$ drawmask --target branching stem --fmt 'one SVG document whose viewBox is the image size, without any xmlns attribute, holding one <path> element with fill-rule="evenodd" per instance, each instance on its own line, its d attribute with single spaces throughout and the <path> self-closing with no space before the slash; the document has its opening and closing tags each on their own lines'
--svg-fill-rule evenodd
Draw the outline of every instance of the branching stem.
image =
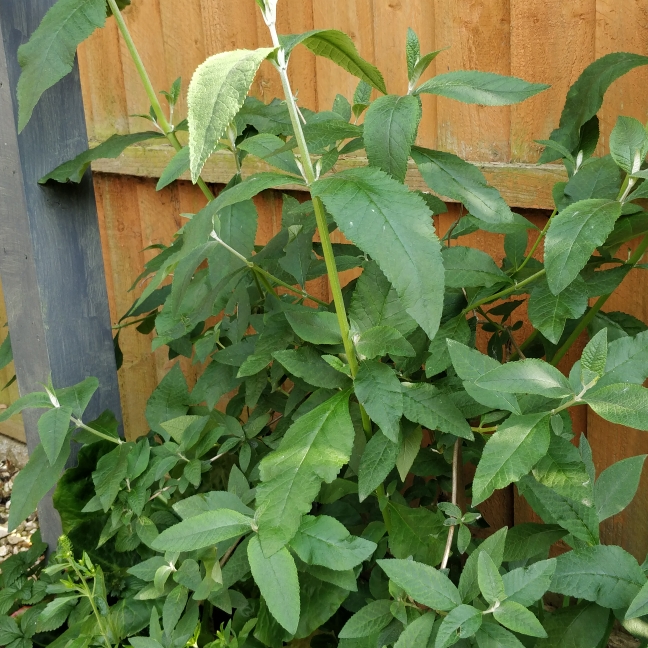
<svg viewBox="0 0 648 648">
<path fill-rule="evenodd" d="M 452 490 L 451 501 L 456 507 L 458 500 L 458 478 L 460 466 L 459 466 L 461 443 L 461 439 L 457 439 L 454 446 L 452 470 Z M 441 570 L 446 569 L 449 559 L 455 531 L 455 525 L 449 527 L 448 536 L 440 568 Z"/>
</svg>

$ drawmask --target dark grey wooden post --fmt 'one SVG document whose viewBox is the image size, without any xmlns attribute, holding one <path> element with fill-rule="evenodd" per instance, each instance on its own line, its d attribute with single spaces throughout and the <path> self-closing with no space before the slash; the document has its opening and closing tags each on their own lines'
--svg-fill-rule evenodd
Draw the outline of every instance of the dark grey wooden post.
<svg viewBox="0 0 648 648">
<path fill-rule="evenodd" d="M 54 387 L 67 387 L 93 375 L 100 380 L 100 388 L 87 409 L 87 421 L 109 408 L 120 417 L 120 402 L 96 206 L 91 176 L 88 172 L 80 185 L 37 184 L 38 179 L 57 166 L 88 148 L 78 68 L 43 95 L 26 129 L 18 136 L 16 88 L 20 72 L 16 51 L 31 35 L 55 0 L 0 0 L 0 232 L 0 274 L 5 297 L 18 383 L 21 394 L 41 389 L 51 375 Z M 60 521 L 49 496 L 38 507 L 43 539 L 53 546 L 61 532 Z M 38 443 L 37 414 L 32 411 L 24 414 L 27 442 L 30 452 Z"/>
</svg>

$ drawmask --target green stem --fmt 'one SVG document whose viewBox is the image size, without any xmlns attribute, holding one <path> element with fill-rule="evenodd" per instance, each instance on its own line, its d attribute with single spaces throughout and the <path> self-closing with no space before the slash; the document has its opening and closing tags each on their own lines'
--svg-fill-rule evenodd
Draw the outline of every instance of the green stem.
<svg viewBox="0 0 648 648">
<path fill-rule="evenodd" d="M 513 293 L 538 279 L 546 274 L 546 270 L 542 269 L 524 280 L 516 283 L 512 286 L 490 296 L 484 298 L 475 303 L 468 306 L 460 314 L 465 315 L 471 311 L 476 309 L 483 305 L 505 297 Z"/>
<path fill-rule="evenodd" d="M 180 151 L 183 147 L 178 140 L 173 127 L 168 121 L 163 111 L 160 103 L 138 51 L 132 38 L 118 6 L 115 0 L 108 0 L 108 3 L 114 16 L 118 26 L 145 90 L 157 119 L 157 124 L 176 151 Z M 208 201 L 212 201 L 215 197 L 203 179 L 199 179 L 197 184 L 201 189 Z"/>
<path fill-rule="evenodd" d="M 534 329 L 532 333 L 518 346 L 519 351 L 522 352 L 535 340 L 539 333 L 537 329 Z M 509 361 L 514 361 L 521 355 L 516 351 L 509 356 Z"/>
<path fill-rule="evenodd" d="M 86 580 L 78 569 L 74 560 L 74 555 L 70 559 L 70 563 L 75 572 L 82 583 L 83 587 L 80 588 L 88 600 L 91 606 L 101 633 L 108 648 L 111 648 L 111 644 L 109 640 L 103 625 L 102 618 L 98 610 L 94 601 L 94 584 L 93 587 L 93 591 L 91 592 Z"/>
<path fill-rule="evenodd" d="M 71 420 L 77 428 L 80 428 L 85 430 L 104 440 L 109 441 L 117 445 L 124 443 L 122 439 L 113 437 L 93 429 L 85 424 L 79 418 L 72 417 Z"/>
<path fill-rule="evenodd" d="M 557 213 L 557 207 L 552 213 L 549 218 L 545 226 L 538 236 L 527 256 L 525 258 L 521 265 L 517 269 L 514 274 L 516 274 L 522 270 L 528 263 L 533 256 L 537 249 L 540 243 L 545 236 L 548 230 L 552 220 Z"/>
<path fill-rule="evenodd" d="M 555 367 L 566 354 L 582 332 L 586 329 L 609 298 L 612 293 L 601 296 L 589 310 L 585 316 L 579 323 L 572 333 L 552 358 L 551 363 Z M 628 261 L 628 265 L 633 266 L 637 265 L 648 248 L 648 235 L 646 235 Z"/>
</svg>

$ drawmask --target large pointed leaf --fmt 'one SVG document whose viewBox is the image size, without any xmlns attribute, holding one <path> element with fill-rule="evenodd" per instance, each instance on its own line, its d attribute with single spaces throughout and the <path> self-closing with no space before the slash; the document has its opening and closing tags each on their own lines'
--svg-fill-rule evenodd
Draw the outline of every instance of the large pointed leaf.
<svg viewBox="0 0 648 648">
<path fill-rule="evenodd" d="M 399 453 L 399 444 L 392 441 L 381 432 L 376 432 L 366 445 L 360 461 L 358 475 L 358 494 L 361 502 L 365 500 L 377 487 L 381 485 L 395 466 Z"/>
<path fill-rule="evenodd" d="M 393 616 L 390 610 L 391 605 L 391 601 L 387 599 L 380 599 L 369 603 L 356 612 L 346 623 L 340 631 L 339 636 L 342 639 L 348 639 L 368 637 L 380 631 L 384 628 L 393 620 Z"/>
<path fill-rule="evenodd" d="M 482 172 L 475 166 L 450 153 L 415 147 L 412 150 L 412 156 L 426 184 L 434 191 L 439 194 L 463 203 L 471 214 L 486 225 L 497 226 L 497 231 L 520 228 L 526 221 L 511 211 L 497 189 L 489 186 Z"/>
<path fill-rule="evenodd" d="M 500 365 L 484 374 L 475 381 L 477 386 L 492 391 L 502 392 L 514 394 L 531 394 L 543 396 L 550 398 L 561 398 L 572 394 L 572 389 L 564 375 L 557 369 L 547 363 L 537 359 L 527 359 Z"/>
<path fill-rule="evenodd" d="M 545 90 L 551 86 L 544 84 L 534 84 L 515 77 L 509 77 L 487 72 L 460 70 L 435 76 L 416 89 L 417 94 L 428 93 L 442 96 L 460 101 L 464 103 L 492 106 L 510 105 L 521 102 Z"/>
<path fill-rule="evenodd" d="M 502 488 L 526 475 L 548 450 L 550 438 L 549 416 L 545 414 L 531 414 L 519 416 L 512 416 L 494 433 L 485 446 L 482 457 L 477 467 L 473 484 L 473 507 L 483 501 L 497 489 Z"/>
<path fill-rule="evenodd" d="M 610 152 L 615 162 L 627 173 L 633 173 L 633 171 L 638 171 L 648 152 L 648 135 L 642 123 L 635 118 L 620 116 L 610 136 Z"/>
<path fill-rule="evenodd" d="M 334 396 L 300 418 L 288 429 L 278 449 L 265 457 L 260 465 L 261 484 L 257 487 L 257 500 L 259 535 L 266 556 L 271 556 L 292 539 L 299 527 L 301 516 L 309 511 L 313 501 L 319 492 L 322 482 L 330 483 L 336 478 L 341 467 L 349 460 L 355 435 L 348 407 L 349 391 Z"/>
<path fill-rule="evenodd" d="M 359 54 L 353 42 L 346 33 L 336 30 L 313 30 L 302 34 L 283 36 L 280 43 L 289 54 L 300 42 L 315 54 L 331 60 L 342 68 L 385 94 L 386 90 L 384 79 L 378 69 L 363 59 Z"/>
<path fill-rule="evenodd" d="M 550 587 L 556 567 L 556 559 L 552 559 L 540 561 L 532 564 L 527 567 L 521 567 L 504 574 L 503 580 L 506 596 L 508 599 L 516 602 L 526 607 L 530 606 L 541 598 Z"/>
<path fill-rule="evenodd" d="M 438 630 L 434 645 L 434 648 L 447 648 L 457 642 L 457 637 L 466 638 L 473 636 L 479 629 L 483 620 L 482 612 L 469 605 L 460 605 L 452 610 L 448 615 L 443 618 Z"/>
<path fill-rule="evenodd" d="M 648 432 L 648 389 L 636 384 L 617 383 L 587 393 L 583 399 L 595 412 L 608 421 Z"/>
<path fill-rule="evenodd" d="M 196 182 L 207 159 L 215 149 L 226 130 L 242 106 L 258 69 L 261 64 L 273 50 L 272 48 L 262 48 L 255 50 L 237 50 L 218 54 L 209 58 L 198 67 L 193 76 L 188 89 L 188 115 L 190 138 L 189 142 L 192 179 Z"/>
<path fill-rule="evenodd" d="M 569 90 L 559 123 L 559 128 L 552 132 L 550 139 L 557 142 L 572 153 L 579 144 L 581 127 L 597 114 L 602 104 L 604 95 L 610 85 L 617 79 L 636 67 L 648 64 L 648 57 L 633 53 L 617 52 L 603 56 L 588 66 Z M 539 160 L 540 163 L 547 163 L 560 158 L 561 154 L 547 148 Z"/>
<path fill-rule="evenodd" d="M 601 473 L 595 485 L 594 496 L 597 513 L 601 522 L 606 519 L 621 512 L 630 504 L 638 489 L 644 463 L 647 455 L 640 455 L 622 460 L 610 466 Z"/>
<path fill-rule="evenodd" d="M 554 217 L 547 232 L 545 244 L 545 262 L 547 273 L 547 281 L 552 292 L 556 295 L 566 288 L 579 274 L 597 247 L 603 244 L 613 229 L 616 221 L 621 214 L 621 206 L 619 202 L 602 199 L 589 199 L 572 204 Z"/>
<path fill-rule="evenodd" d="M 608 628 L 608 622 L 610 611 L 601 607 L 594 603 L 583 601 L 577 605 L 561 608 L 543 617 L 543 625 L 548 635 L 547 639 L 541 643 L 544 648 L 587 648 L 600 646 Z"/>
<path fill-rule="evenodd" d="M 615 383 L 634 383 L 642 385 L 648 376 L 648 332 L 643 332 L 633 336 L 622 337 L 609 343 L 605 372 L 597 384 L 597 389 Z"/>
<path fill-rule="evenodd" d="M 557 566 L 550 590 L 554 592 L 595 602 L 603 607 L 615 609 L 628 607 L 646 582 L 646 577 L 635 558 L 620 547 L 599 545 L 571 551 L 558 557 Z"/>
<path fill-rule="evenodd" d="M 447 528 L 443 524 L 445 517 L 440 511 L 434 513 L 425 507 L 412 508 L 408 506 L 390 501 L 386 510 L 390 522 L 389 541 L 389 548 L 393 557 L 400 559 L 412 557 L 417 561 L 430 565 L 436 565 L 440 563 L 442 558 L 447 536 Z"/>
<path fill-rule="evenodd" d="M 511 279 L 497 266 L 490 255 L 480 250 L 462 246 L 456 246 L 443 249 L 442 253 L 446 275 L 446 286 L 453 288 L 478 287 L 489 287 L 498 283 L 512 283 Z"/>
<path fill-rule="evenodd" d="M 59 0 L 49 10 L 28 42 L 18 49 L 18 61 L 22 68 L 17 90 L 19 105 L 18 131 L 22 131 L 31 117 L 32 113 L 42 94 L 72 70 L 77 47 L 97 29 L 104 26 L 106 18 L 106 0 Z"/>
<path fill-rule="evenodd" d="M 504 560 L 509 561 L 525 560 L 533 557 L 548 551 L 552 544 L 564 537 L 568 533 L 558 525 L 530 523 L 524 523 L 516 525 L 508 531 L 505 548 L 504 556 Z"/>
<path fill-rule="evenodd" d="M 51 409 L 53 406 L 48 394 L 44 392 L 31 392 L 15 401 L 6 409 L 0 411 L 0 424 L 13 416 L 18 414 L 27 409 Z"/>
<path fill-rule="evenodd" d="M 479 545 L 470 555 L 461 574 L 458 587 L 462 601 L 469 603 L 473 601 L 480 593 L 478 578 L 478 569 L 479 557 L 482 552 L 487 552 L 498 570 L 502 563 L 507 531 L 506 526 L 490 536 Z"/>
<path fill-rule="evenodd" d="M 345 236 L 371 256 L 395 288 L 407 311 L 431 338 L 438 329 L 443 307 L 444 274 L 440 245 L 433 226 L 430 212 L 421 198 L 378 169 L 362 168 L 342 172 L 332 177 L 319 180 L 313 186 L 313 194 L 321 198 Z"/>
<path fill-rule="evenodd" d="M 294 559 L 285 547 L 268 558 L 263 552 L 257 535 L 250 540 L 247 551 L 252 574 L 272 615 L 289 633 L 294 634 L 297 630 L 300 612 L 299 581 Z"/>
<path fill-rule="evenodd" d="M 402 183 L 405 179 L 411 148 L 415 141 L 421 114 L 421 106 L 419 100 L 411 95 L 403 96 L 389 95 L 378 99 L 371 104 L 366 114 L 364 124 L 364 139 L 367 156 L 371 165 L 380 168 Z"/>
<path fill-rule="evenodd" d="M 60 453 L 65 443 L 70 425 L 70 419 L 72 415 L 72 409 L 68 407 L 58 407 L 47 411 L 39 418 L 38 425 L 38 430 L 41 442 L 51 465 L 55 464 Z"/>
</svg>

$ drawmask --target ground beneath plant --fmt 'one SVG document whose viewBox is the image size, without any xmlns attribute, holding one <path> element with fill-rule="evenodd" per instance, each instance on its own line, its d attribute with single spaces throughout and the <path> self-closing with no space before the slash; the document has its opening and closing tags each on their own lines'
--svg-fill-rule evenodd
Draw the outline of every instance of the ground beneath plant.
<svg viewBox="0 0 648 648">
<path fill-rule="evenodd" d="M 31 547 L 31 537 L 38 528 L 38 522 L 36 514 L 32 515 L 13 532 L 8 534 L 7 523 L 14 477 L 18 472 L 18 468 L 11 463 L 8 459 L 0 460 L 0 563 L 10 556 Z M 639 647 L 639 642 L 621 629 L 615 629 L 608 644 L 608 648 L 635 648 Z"/>
</svg>

